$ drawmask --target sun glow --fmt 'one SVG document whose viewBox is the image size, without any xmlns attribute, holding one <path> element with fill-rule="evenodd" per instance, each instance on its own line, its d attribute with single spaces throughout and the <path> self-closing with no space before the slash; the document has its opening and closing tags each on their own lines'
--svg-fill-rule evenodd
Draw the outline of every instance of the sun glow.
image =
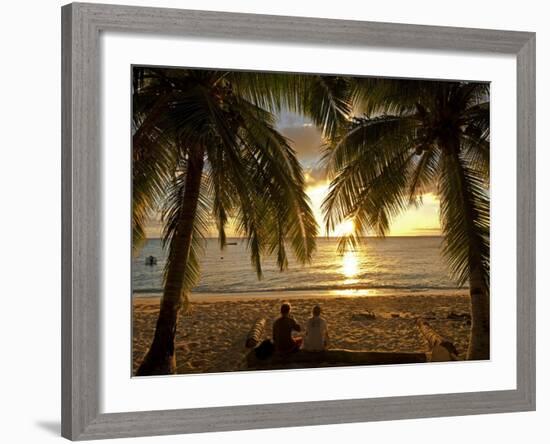
<svg viewBox="0 0 550 444">
<path fill-rule="evenodd" d="M 329 235 L 333 237 L 339 237 L 349 235 L 354 232 L 354 224 L 352 220 L 346 220 L 339 224 L 329 233 L 326 232 L 324 215 L 322 211 L 322 204 L 328 193 L 329 189 L 329 182 L 325 181 L 313 186 L 308 187 L 307 192 L 311 202 L 311 207 L 318 224 L 321 228 L 322 235 Z"/>
<path fill-rule="evenodd" d="M 428 193 L 423 196 L 423 204 L 418 207 L 413 207 L 409 208 L 392 220 L 391 227 L 387 235 L 392 236 L 440 235 L 439 206 L 439 199 L 432 193 Z M 311 206 L 313 213 L 320 228 L 320 236 L 328 235 L 332 237 L 339 237 L 349 235 L 354 232 L 354 224 L 352 220 L 347 220 L 339 224 L 329 233 L 326 232 L 325 216 L 322 211 L 322 204 L 328 193 L 329 189 L 329 182 L 325 181 L 308 187 L 306 191 L 311 202 Z M 373 232 L 369 235 L 375 235 Z"/>
<path fill-rule="evenodd" d="M 418 207 L 411 207 L 393 219 L 387 236 L 397 236 L 440 235 L 441 231 L 439 217 L 439 199 L 432 193 L 428 193 L 423 196 L 423 203 Z M 319 227 L 319 236 L 339 237 L 352 234 L 354 230 L 353 220 L 346 220 L 327 233 L 326 228 L 326 220 L 322 210 L 322 204 L 329 191 L 329 181 L 321 181 L 307 187 L 306 192 L 310 200 L 312 212 Z M 145 228 L 147 237 L 152 238 L 161 237 L 162 229 L 161 216 L 159 211 L 153 215 Z M 236 230 L 233 220 L 230 220 L 226 232 L 229 237 L 238 237 L 243 234 Z M 210 236 L 217 236 L 217 227 L 213 223 L 209 233 Z M 375 233 L 367 233 L 367 235 L 375 235 Z"/>
<path fill-rule="evenodd" d="M 341 236 L 345 236 L 353 234 L 355 229 L 354 222 L 351 220 L 346 220 L 338 225 L 335 229 L 335 235 L 339 237 Z"/>
</svg>

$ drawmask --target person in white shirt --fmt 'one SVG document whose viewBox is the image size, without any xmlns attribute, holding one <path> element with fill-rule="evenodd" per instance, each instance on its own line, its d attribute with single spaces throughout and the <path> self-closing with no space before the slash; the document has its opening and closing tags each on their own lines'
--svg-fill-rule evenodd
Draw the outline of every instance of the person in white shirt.
<svg viewBox="0 0 550 444">
<path fill-rule="evenodd" d="M 313 316 L 307 321 L 306 330 L 304 340 L 303 349 L 309 351 L 322 351 L 326 349 L 328 345 L 329 336 L 328 333 L 328 326 L 326 320 L 320 316 L 321 314 L 321 307 L 317 304 L 312 311 Z"/>
</svg>

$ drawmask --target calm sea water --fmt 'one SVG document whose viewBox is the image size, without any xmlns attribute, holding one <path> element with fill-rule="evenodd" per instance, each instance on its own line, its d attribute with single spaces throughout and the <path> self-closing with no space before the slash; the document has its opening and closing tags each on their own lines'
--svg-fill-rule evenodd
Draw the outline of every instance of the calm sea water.
<svg viewBox="0 0 550 444">
<path fill-rule="evenodd" d="M 441 237 L 396 237 L 387 239 L 368 238 L 360 251 L 346 253 L 342 255 L 337 253 L 337 239 L 319 238 L 312 264 L 304 266 L 297 264 L 289 253 L 289 269 L 281 274 L 276 267 L 275 258 L 266 258 L 263 267 L 264 275 L 262 280 L 258 280 L 250 261 L 245 240 L 231 238 L 228 242 L 237 242 L 237 245 L 229 245 L 221 252 L 216 239 L 208 240 L 205 255 L 202 261 L 202 277 L 194 292 L 219 294 L 294 291 L 329 291 L 341 294 L 377 294 L 440 293 L 458 290 L 457 286 L 449 277 L 445 262 L 440 253 Z M 134 293 L 160 293 L 162 289 L 162 278 L 166 255 L 159 239 L 150 239 L 133 262 L 132 278 Z M 157 257 L 157 265 L 145 265 L 145 258 L 151 255 Z"/>
</svg>

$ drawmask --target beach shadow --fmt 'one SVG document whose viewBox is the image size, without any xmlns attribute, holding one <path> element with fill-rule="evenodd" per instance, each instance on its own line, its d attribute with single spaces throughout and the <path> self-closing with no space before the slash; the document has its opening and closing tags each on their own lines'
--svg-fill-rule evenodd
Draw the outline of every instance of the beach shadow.
<svg viewBox="0 0 550 444">
<path fill-rule="evenodd" d="M 60 436 L 61 434 L 61 425 L 59 421 L 37 421 L 36 425 L 46 431 L 56 436 Z"/>
</svg>

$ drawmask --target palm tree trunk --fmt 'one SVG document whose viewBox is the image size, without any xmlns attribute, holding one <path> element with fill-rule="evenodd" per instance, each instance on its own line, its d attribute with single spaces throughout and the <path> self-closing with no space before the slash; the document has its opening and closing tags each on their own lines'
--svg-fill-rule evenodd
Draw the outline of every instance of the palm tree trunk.
<svg viewBox="0 0 550 444">
<path fill-rule="evenodd" d="M 471 242 L 468 246 L 469 252 L 469 276 L 470 292 L 471 314 L 472 323 L 470 333 L 470 338 L 467 356 L 467 360 L 487 360 L 490 356 L 490 325 L 489 292 L 483 277 L 483 265 L 481 256 L 477 244 Z M 460 144 L 458 137 L 451 137 L 446 141 L 445 148 L 445 156 L 451 156 L 453 162 L 458 166 L 457 170 L 461 172 L 460 160 L 459 156 Z M 474 222 L 475 214 L 468 196 L 464 195 L 462 201 L 464 218 L 463 222 L 471 226 Z M 461 189 L 465 189 L 465 179 L 462 173 L 459 173 L 459 180 L 461 183 Z M 467 231 L 474 231 L 470 226 Z"/>
<path fill-rule="evenodd" d="M 490 358 L 490 312 L 489 295 L 485 287 L 480 269 L 480 265 L 470 270 L 470 292 L 472 321 L 469 346 L 467 356 L 467 360 L 486 360 Z"/>
<path fill-rule="evenodd" d="M 204 146 L 198 146 L 190 150 L 186 171 L 185 184 L 179 222 L 171 241 L 170 256 L 171 265 L 167 271 L 165 286 L 153 341 L 145 357 L 136 374 L 137 376 L 173 374 L 176 370 L 175 339 L 178 317 L 184 301 L 183 294 L 183 283 L 193 235 L 193 225 L 197 209 L 202 175 L 204 164 Z"/>
</svg>

